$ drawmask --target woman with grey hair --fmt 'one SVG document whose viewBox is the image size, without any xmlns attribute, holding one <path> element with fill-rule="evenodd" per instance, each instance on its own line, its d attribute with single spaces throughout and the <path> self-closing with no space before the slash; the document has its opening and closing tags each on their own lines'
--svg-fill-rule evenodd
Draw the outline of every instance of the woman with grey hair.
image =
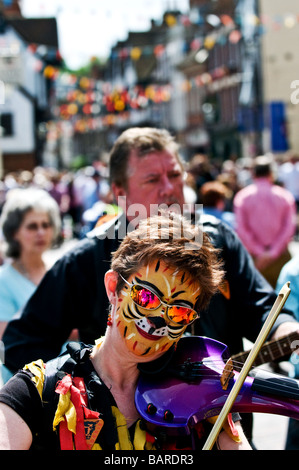
<svg viewBox="0 0 299 470">
<path fill-rule="evenodd" d="M 0 229 L 6 250 L 5 255 L 5 262 L 0 268 L 0 340 L 8 322 L 17 314 L 33 293 L 46 272 L 47 268 L 43 255 L 54 243 L 61 230 L 61 222 L 59 208 L 55 200 L 44 190 L 34 188 L 18 189 L 9 190 L 2 212 L 0 220 Z"/>
</svg>

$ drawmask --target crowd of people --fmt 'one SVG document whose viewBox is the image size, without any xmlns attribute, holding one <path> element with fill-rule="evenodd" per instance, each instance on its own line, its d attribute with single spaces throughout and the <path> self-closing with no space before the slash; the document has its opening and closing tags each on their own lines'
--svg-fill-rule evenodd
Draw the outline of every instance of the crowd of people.
<svg viewBox="0 0 299 470">
<path fill-rule="evenodd" d="M 0 390 L 0 448 L 62 447 L 89 448 L 87 444 L 74 438 L 79 422 L 68 423 L 71 399 L 65 409 L 57 398 L 64 387 L 72 393 L 80 387 L 77 374 L 83 363 L 79 358 L 85 357 L 87 376 L 100 377 L 106 389 L 89 390 L 90 380 L 84 375 L 88 398 L 97 394 L 105 401 L 91 410 L 85 401 L 85 412 L 100 422 L 92 447 L 99 449 L 169 448 L 140 424 L 133 398 L 138 380 L 140 362 L 155 369 L 157 360 L 167 366 L 169 352 L 184 334 L 206 336 L 228 345 L 231 355 L 242 351 L 244 337 L 254 342 L 276 298 L 275 286 L 281 268 L 287 269 L 288 246 L 296 233 L 297 197 L 294 186 L 287 186 L 292 179 L 290 163 L 296 167 L 293 156 L 287 163 L 289 167 L 279 165 L 268 156 L 251 161 L 228 160 L 217 166 L 204 155 L 197 155 L 185 166 L 175 141 L 167 131 L 149 128 L 133 128 L 122 133 L 111 150 L 109 166 L 89 167 L 74 174 L 39 168 L 33 172 L 7 176 L 3 182 L 3 198 L 2 217 L 6 217 L 10 196 L 16 189 L 26 191 L 37 187 L 56 201 L 62 223 L 71 216 L 73 235 L 81 239 L 72 251 L 63 256 L 45 272 L 15 317 L 8 322 L 2 338 L 5 348 L 5 364 L 8 374 L 14 374 L 26 364 L 26 368 L 11 379 Z M 152 207 L 165 206 L 183 208 L 185 200 L 204 205 L 200 220 L 202 243 L 190 252 L 186 247 L 186 237 L 173 235 L 159 246 L 160 237 L 149 237 L 148 230 L 156 230 L 159 223 L 155 218 L 137 226 L 135 215 L 130 208 L 142 205 L 147 215 L 152 214 Z M 60 439 L 51 426 L 45 431 L 41 409 L 43 383 L 48 362 L 56 359 L 74 329 L 78 332 L 81 350 L 68 350 L 73 360 L 78 361 L 68 383 L 59 380 L 60 387 L 46 392 L 54 397 L 51 418 L 60 429 Z M 218 437 L 217 448 L 253 448 L 251 414 L 230 417 L 225 431 Z M 299 329 L 297 313 L 285 306 L 269 336 L 274 340 Z M 54 230 L 53 219 L 35 221 L 36 231 Z M 108 229 L 95 221 L 110 210 L 114 217 Z M 118 427 L 126 423 L 130 436 L 121 437 Z M 178 222 L 173 214 L 171 224 L 186 224 L 186 230 L 192 231 L 187 222 Z M 54 385 L 60 371 L 55 361 Z M 250 235 L 253 240 L 254 252 L 247 239 Z M 105 236 L 112 227 L 115 236 Z M 38 386 L 40 402 L 33 390 Z M 35 213 L 35 206 L 30 206 L 29 214 Z M 16 239 L 19 227 L 11 234 Z M 196 302 L 190 300 L 199 291 Z M 141 302 L 141 293 L 149 300 Z M 17 434 L 8 431 L 20 427 Z M 172 449 L 178 449 L 178 442 L 172 444 Z M 195 442 L 202 442 L 197 432 Z M 283 257 L 277 269 L 277 260 Z M 117 200 L 121 208 L 114 207 Z"/>
<path fill-rule="evenodd" d="M 103 213 L 105 205 L 112 202 L 112 198 L 108 182 L 108 174 L 107 166 L 101 162 L 97 162 L 97 165 L 84 167 L 76 171 L 68 170 L 59 170 L 51 168 L 37 167 L 32 171 L 9 172 L 0 183 L 0 214 L 7 195 L 12 189 L 19 188 L 36 188 L 45 190 L 58 204 L 62 221 L 66 221 L 65 228 L 68 233 L 69 221 L 72 225 L 73 235 L 78 238 L 85 236 L 85 232 L 91 227 L 94 220 Z M 69 234 L 61 234 L 67 238 Z M 64 224 L 62 228 L 64 231 Z"/>
</svg>

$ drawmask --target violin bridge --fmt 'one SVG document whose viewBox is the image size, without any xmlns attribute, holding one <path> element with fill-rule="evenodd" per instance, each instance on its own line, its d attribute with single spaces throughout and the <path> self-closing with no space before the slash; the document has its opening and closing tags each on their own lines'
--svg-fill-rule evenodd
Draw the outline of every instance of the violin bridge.
<svg viewBox="0 0 299 470">
<path fill-rule="evenodd" d="M 223 390 L 227 390 L 227 389 L 230 379 L 234 377 L 233 364 L 233 362 L 231 358 L 226 362 L 226 364 L 223 370 L 222 374 L 220 378 L 221 385 Z"/>
</svg>

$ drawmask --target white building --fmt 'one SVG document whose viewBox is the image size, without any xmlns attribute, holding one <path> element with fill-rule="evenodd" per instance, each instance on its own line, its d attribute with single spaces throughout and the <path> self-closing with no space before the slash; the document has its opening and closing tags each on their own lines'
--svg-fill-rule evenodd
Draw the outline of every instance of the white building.
<svg viewBox="0 0 299 470">
<path fill-rule="evenodd" d="M 2 16 L 0 20 L 0 81 L 1 85 L 0 92 L 0 118 L 1 132 L 0 151 L 2 155 L 2 172 L 31 169 L 39 163 L 38 146 L 38 124 L 49 117 L 48 95 L 49 89 L 43 72 L 50 60 L 56 61 L 57 45 L 56 19 L 25 19 L 21 18 L 7 19 Z"/>
</svg>

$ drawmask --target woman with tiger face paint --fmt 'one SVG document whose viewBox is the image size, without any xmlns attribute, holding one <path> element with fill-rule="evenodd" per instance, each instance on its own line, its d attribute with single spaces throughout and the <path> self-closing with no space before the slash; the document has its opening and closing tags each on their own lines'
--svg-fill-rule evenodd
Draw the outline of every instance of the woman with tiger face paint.
<svg viewBox="0 0 299 470">
<path fill-rule="evenodd" d="M 60 449 L 125 450 L 137 449 L 142 450 L 194 448 L 194 442 L 201 444 L 207 430 L 204 424 L 201 431 L 197 428 L 191 440 L 182 443 L 177 435 L 160 441 L 154 430 L 145 428 L 135 405 L 135 394 L 141 368 L 157 359 L 161 362 L 169 349 L 176 346 L 188 325 L 197 319 L 221 284 L 223 273 L 216 251 L 198 226 L 193 226 L 184 218 L 176 214 L 166 213 L 142 221 L 137 229 L 127 235 L 113 256 L 110 270 L 105 275 L 105 287 L 111 306 L 107 329 L 105 334 L 92 349 L 85 347 L 70 353 L 73 361 L 78 361 L 72 374 L 68 373 L 62 378 L 45 382 L 55 384 L 51 395 L 60 396 L 54 418 L 49 421 L 49 430 L 41 418 L 42 430 L 46 429 L 46 436 L 59 426 L 59 432 L 55 433 L 54 439 L 60 438 Z M 38 361 L 28 365 L 5 385 L 0 393 L 0 449 L 27 449 L 33 447 L 38 437 L 38 447 L 43 435 L 37 428 L 38 418 L 32 421 L 28 416 L 42 416 L 43 384 L 48 368 Z M 218 435 L 217 445 L 222 449 L 240 450 L 250 448 L 237 417 L 235 420 L 228 420 L 224 430 Z M 58 357 L 57 369 L 61 375 L 63 370 Z M 51 403 L 49 389 L 47 389 L 47 403 Z M 51 360 L 50 372 L 54 366 Z"/>
<path fill-rule="evenodd" d="M 189 324 L 199 317 L 200 311 L 205 308 L 211 297 L 216 291 L 223 274 L 220 268 L 215 251 L 205 235 L 201 233 L 199 227 L 193 226 L 180 216 L 168 213 L 167 217 L 160 215 L 142 222 L 137 230 L 127 235 L 120 247 L 113 255 L 111 269 L 105 276 L 105 286 L 111 306 L 110 316 L 112 325 L 130 353 L 140 361 L 152 360 L 166 352 L 172 345 L 178 341 Z"/>
<path fill-rule="evenodd" d="M 139 375 L 138 364 L 152 361 L 162 356 L 179 341 L 187 327 L 200 316 L 200 311 L 206 307 L 222 281 L 223 275 L 216 251 L 210 243 L 207 236 L 201 232 L 198 226 L 193 226 L 182 217 L 176 214 L 164 214 L 142 221 L 137 230 L 128 234 L 112 257 L 111 270 L 106 273 L 105 284 L 107 293 L 111 306 L 107 332 L 94 349 L 92 357 L 93 365 L 99 372 L 102 379 L 110 389 L 129 427 L 138 417 L 134 402 L 135 390 Z M 222 447 L 235 448 L 250 448 L 239 425 L 239 433 L 243 440 L 237 443 L 226 434 L 220 438 Z"/>
</svg>

